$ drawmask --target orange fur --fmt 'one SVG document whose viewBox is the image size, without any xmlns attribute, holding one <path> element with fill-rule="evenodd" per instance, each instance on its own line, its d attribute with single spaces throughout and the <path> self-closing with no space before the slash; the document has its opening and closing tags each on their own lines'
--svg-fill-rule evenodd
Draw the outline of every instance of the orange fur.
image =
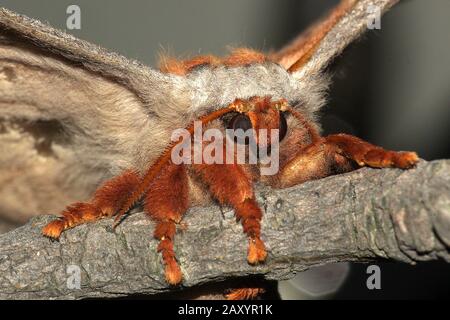
<svg viewBox="0 0 450 320">
<path fill-rule="evenodd" d="M 284 111 L 291 114 L 297 123 L 293 130 L 294 137 L 299 139 L 288 139 L 281 152 L 283 153 L 281 169 L 275 177 L 266 181 L 276 187 L 288 187 L 308 180 L 320 178 L 339 172 L 347 172 L 359 166 L 410 168 L 419 160 L 414 152 L 396 152 L 385 150 L 355 137 L 344 134 L 331 135 L 324 138 L 320 136 L 315 124 L 299 112 L 286 105 L 286 100 L 274 101 L 267 97 L 254 97 L 247 100 L 237 99 L 227 107 L 203 116 L 199 118 L 203 126 L 227 113 L 234 111 L 248 115 L 254 128 L 263 129 L 273 129 L 279 126 L 280 112 Z M 161 253 L 165 269 L 165 278 L 170 285 L 178 285 L 182 280 L 182 273 L 175 256 L 174 243 L 176 228 L 189 206 L 189 183 L 186 167 L 182 165 L 174 165 L 171 161 L 171 150 L 176 143 L 172 143 L 149 168 L 141 179 L 132 169 L 106 182 L 95 193 L 91 203 L 76 203 L 70 206 L 62 213 L 62 217 L 50 223 L 42 229 L 43 234 L 52 238 L 58 238 L 63 230 L 85 222 L 94 221 L 105 216 L 110 216 L 117 212 L 116 222 L 145 194 L 145 210 L 150 217 L 156 221 L 154 236 L 160 240 L 157 250 Z M 236 163 L 228 164 L 208 164 L 204 163 L 191 165 L 192 171 L 203 184 L 208 187 L 212 196 L 222 204 L 234 207 L 236 219 L 242 223 L 244 233 L 248 236 L 247 262 L 251 264 L 263 263 L 267 257 L 267 252 L 261 237 L 261 227 L 262 211 L 256 201 L 253 190 L 253 183 L 256 176 L 242 165 Z M 260 292 L 259 288 L 245 288 L 229 294 L 228 298 L 253 298 Z M 193 123 L 186 129 L 192 134 L 194 130 Z"/>
<path fill-rule="evenodd" d="M 43 234 L 51 238 L 58 239 L 62 231 L 83 223 L 94 221 L 106 216 L 112 216 L 122 205 L 129 195 L 136 189 L 140 182 L 139 177 L 135 171 L 131 170 L 127 170 L 122 174 L 107 181 L 96 191 L 90 203 L 76 203 L 69 206 L 61 213 L 62 217 L 48 224 L 43 230 Z"/>
<path fill-rule="evenodd" d="M 183 62 L 183 61 L 177 59 L 169 56 L 161 56 L 160 60 L 158 64 L 159 65 L 159 69 L 161 72 L 173 74 L 183 76 L 187 73 L 187 70 Z"/>
<path fill-rule="evenodd" d="M 368 166 L 380 168 L 395 167 L 405 169 L 411 168 L 418 160 L 417 154 L 413 152 L 397 152 L 385 150 L 382 148 L 371 144 L 356 137 L 345 134 L 336 134 L 326 137 L 326 142 L 330 144 L 331 143 L 337 146 L 338 150 L 337 152 L 342 154 L 348 158 L 353 160 L 360 166 Z"/>
<path fill-rule="evenodd" d="M 267 60 L 266 55 L 262 53 L 252 49 L 246 48 L 234 48 L 229 55 L 223 58 L 223 64 L 227 66 L 237 66 L 253 64 L 259 64 L 263 63 Z"/>
<path fill-rule="evenodd" d="M 280 117 L 279 111 L 271 107 L 270 101 L 267 97 L 264 99 L 250 99 L 255 105 L 254 110 L 248 112 L 247 114 L 252 124 L 253 129 L 255 129 L 256 133 L 256 140 L 259 146 L 263 148 L 270 145 L 270 137 L 272 133 L 272 129 L 279 129 Z M 263 141 L 259 136 L 259 129 L 268 129 L 267 139 Z"/>
<path fill-rule="evenodd" d="M 328 33 L 357 2 L 354 0 L 342 0 L 340 4 L 331 10 L 322 20 L 315 24 L 295 39 L 288 45 L 277 52 L 270 55 L 269 58 L 275 61 L 291 72 L 294 72 L 302 67 L 311 57 L 315 52 L 323 39 Z"/>
<path fill-rule="evenodd" d="M 92 201 L 93 205 L 99 208 L 105 216 L 111 216 L 117 212 L 121 207 L 129 194 L 139 185 L 140 181 L 139 175 L 135 172 L 130 169 L 122 174 L 104 183 L 102 187 L 98 189 L 95 193 Z"/>
<path fill-rule="evenodd" d="M 394 167 L 404 169 L 410 168 L 416 164 L 419 158 L 415 152 L 397 152 L 386 150 L 380 147 L 371 144 L 356 137 L 345 134 L 336 134 L 322 138 L 307 146 L 297 151 L 295 156 L 285 163 L 280 171 L 276 176 L 274 180 L 274 186 L 282 188 L 289 187 L 309 180 L 321 178 L 337 173 L 350 171 L 359 166 L 368 166 L 378 168 Z"/>
<path fill-rule="evenodd" d="M 182 76 L 186 75 L 195 68 L 202 65 L 218 66 L 222 65 L 229 66 L 234 66 L 247 65 L 255 63 L 262 63 L 268 59 L 263 53 L 247 48 L 234 48 L 229 55 L 222 58 L 212 55 L 204 55 L 196 56 L 190 59 L 184 60 L 180 60 L 167 56 L 161 56 L 159 64 L 159 68 L 161 72 L 174 74 Z"/>
<path fill-rule="evenodd" d="M 54 239 L 58 239 L 63 231 L 70 228 L 83 223 L 90 222 L 94 221 L 100 218 L 102 215 L 101 211 L 96 207 L 91 204 L 87 203 L 75 203 L 68 206 L 61 214 L 62 216 L 57 220 L 53 221 L 48 224 L 43 228 L 42 233 L 46 236 Z"/>
<path fill-rule="evenodd" d="M 173 242 L 171 239 L 162 237 L 157 249 L 158 252 L 161 252 L 165 266 L 165 277 L 168 283 L 172 285 L 178 285 L 182 280 L 182 273 L 180 268 L 176 260 L 173 246 Z"/>
<path fill-rule="evenodd" d="M 141 183 L 139 185 L 124 202 L 122 206 L 115 219 L 115 226 L 117 226 L 120 221 L 120 219 L 136 202 L 140 200 L 143 195 L 148 189 L 153 180 L 160 172 L 169 162 L 171 157 L 171 153 L 172 149 L 176 143 L 171 143 L 162 154 L 149 168 L 142 179 Z M 227 113 L 236 110 L 236 106 L 234 103 L 229 106 L 206 115 L 199 118 L 198 121 L 201 121 L 203 125 L 208 123 Z M 193 122 L 187 129 L 192 135 L 194 131 Z"/>
<path fill-rule="evenodd" d="M 243 226 L 244 231 L 249 237 L 249 243 L 247 259 L 250 264 L 256 264 L 264 261 L 267 255 L 264 244 L 260 238 L 260 229 L 261 231 L 260 221 L 262 217 L 262 212 L 254 198 L 252 183 L 251 178 L 238 164 L 197 164 L 192 167 L 203 182 L 208 185 L 211 193 L 221 204 L 232 206 L 235 210 L 235 214 L 238 221 L 240 220 Z"/>
<path fill-rule="evenodd" d="M 316 142 L 320 140 L 320 135 L 317 129 L 317 128 L 312 121 L 308 121 L 302 114 L 291 107 L 287 107 L 287 111 L 293 115 L 308 131 L 308 132 L 311 137 L 311 139 L 312 143 Z"/>
<path fill-rule="evenodd" d="M 201 55 L 203 56 L 198 56 L 194 57 L 191 59 L 183 61 L 183 63 L 187 71 L 188 72 L 192 70 L 194 68 L 203 65 L 214 65 L 212 66 L 218 65 L 221 63 L 221 59 L 213 55 Z"/>
<path fill-rule="evenodd" d="M 175 285 L 181 282 L 182 278 L 181 270 L 176 260 L 175 253 L 173 247 L 173 241 L 176 231 L 176 227 L 175 223 L 179 223 L 188 206 L 188 183 L 186 170 L 184 166 L 178 166 L 171 163 L 164 167 L 162 172 L 153 182 L 150 186 L 145 201 L 145 210 L 157 223 L 154 233 L 155 238 L 160 239 L 160 244 L 157 249 L 162 253 L 163 261 L 166 267 L 165 272 L 166 279 L 170 284 Z"/>
<path fill-rule="evenodd" d="M 165 56 L 162 57 L 159 63 L 159 67 L 161 72 L 174 74 L 183 76 L 190 72 L 193 69 L 201 65 L 211 65 L 215 66 L 221 64 L 221 59 L 215 56 L 211 55 L 203 55 L 199 56 L 196 56 L 190 59 L 186 60 L 178 60 L 178 59 Z"/>
<path fill-rule="evenodd" d="M 264 293 L 265 293 L 265 289 L 264 288 L 256 287 L 249 287 L 247 288 L 243 288 L 233 289 L 228 293 L 224 297 L 228 300 L 250 300 L 255 299 Z"/>
<path fill-rule="evenodd" d="M 336 151 L 334 146 L 326 144 L 323 138 L 298 150 L 293 150 L 293 155 L 291 155 L 289 161 L 285 162 L 278 173 L 273 179 L 273 185 L 278 188 L 284 188 L 299 184 L 306 181 L 325 177 L 332 174 L 335 167 L 334 156 Z M 346 160 L 341 164 L 343 168 L 347 166 L 348 159 L 344 159 Z"/>
<path fill-rule="evenodd" d="M 291 114 L 297 123 L 285 140 L 280 154 L 281 166 L 278 174 L 262 181 L 276 187 L 287 187 L 309 180 L 324 177 L 334 173 L 350 171 L 360 166 L 409 168 L 418 161 L 417 153 L 409 152 L 396 152 L 385 150 L 352 136 L 341 134 L 321 138 L 315 122 L 286 104 L 286 100 L 272 102 L 270 97 L 254 97 L 247 100 L 237 99 L 227 107 L 203 116 L 199 120 L 205 125 L 229 112 L 234 111 L 244 114 L 249 118 L 254 129 L 277 129 L 280 125 L 280 110 Z M 114 227 L 118 224 L 123 215 L 139 200 L 145 196 L 144 210 L 156 223 L 153 236 L 160 241 L 156 250 L 161 253 L 165 269 L 165 278 L 170 285 L 178 285 L 182 280 L 182 272 L 175 255 L 174 242 L 177 227 L 189 206 L 189 179 L 185 165 L 174 165 L 171 161 L 171 151 L 176 143 L 171 143 L 147 169 L 141 178 L 132 169 L 106 182 L 97 190 L 89 203 L 75 203 L 67 207 L 62 213 L 62 217 L 50 223 L 43 228 L 42 233 L 51 238 L 58 239 L 64 230 L 80 224 L 116 214 Z M 322 40 L 355 4 L 356 0 L 343 0 L 328 16 L 282 50 L 269 56 L 248 48 L 233 48 L 229 55 L 222 58 L 211 55 L 203 55 L 184 60 L 180 60 L 164 55 L 160 61 L 160 71 L 167 73 L 185 76 L 201 65 L 232 67 L 263 63 L 269 61 L 278 63 L 290 72 L 296 71 L 306 64 L 317 50 Z M 244 233 L 248 236 L 247 262 L 251 264 L 263 263 L 267 257 L 267 252 L 261 237 L 261 222 L 263 214 L 255 199 L 253 188 L 253 181 L 261 177 L 242 165 L 234 164 L 201 164 L 192 166 L 192 171 L 209 190 L 212 196 L 222 204 L 234 207 L 236 219 L 242 223 Z M 264 291 L 261 287 L 236 288 L 227 295 L 227 299 L 253 299 Z M 260 141 L 257 136 L 258 147 L 266 147 L 270 141 Z M 186 129 L 192 134 L 194 129 L 192 124 Z"/>
<path fill-rule="evenodd" d="M 181 220 L 182 216 L 188 207 L 188 183 L 186 170 L 185 166 L 179 166 L 169 163 L 163 169 L 161 173 L 150 185 L 146 194 L 145 203 L 145 209 L 153 219 L 160 221 L 169 220 L 179 223 Z"/>
</svg>

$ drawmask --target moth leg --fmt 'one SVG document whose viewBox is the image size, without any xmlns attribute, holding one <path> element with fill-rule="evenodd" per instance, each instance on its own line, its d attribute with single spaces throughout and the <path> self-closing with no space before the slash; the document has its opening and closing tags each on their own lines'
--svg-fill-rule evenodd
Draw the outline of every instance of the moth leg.
<svg viewBox="0 0 450 320">
<path fill-rule="evenodd" d="M 399 152 L 386 150 L 378 146 L 373 145 L 357 137 L 346 134 L 335 134 L 326 137 L 326 143 L 335 146 L 338 153 L 346 157 L 355 161 L 360 166 L 367 166 L 379 168 L 392 167 L 404 169 L 412 168 L 419 160 L 418 155 L 414 152 Z"/>
<path fill-rule="evenodd" d="M 152 183 L 146 195 L 145 202 L 145 210 L 156 222 L 156 226 L 154 232 L 154 237 L 160 240 L 157 250 L 162 253 L 163 262 L 165 266 L 165 276 L 168 283 L 172 285 L 180 284 L 182 277 L 182 273 L 175 256 L 174 247 L 174 238 L 176 231 L 176 226 L 181 220 L 189 205 L 188 192 L 188 179 L 185 166 L 180 165 L 169 164 L 163 168 L 161 173 Z"/>
<path fill-rule="evenodd" d="M 227 293 L 225 295 L 226 300 L 251 300 L 256 299 L 260 296 L 265 293 L 266 290 L 262 287 L 248 287 L 243 288 L 240 288 L 232 289 Z"/>
<path fill-rule="evenodd" d="M 350 162 L 345 157 L 338 155 L 337 159 L 335 158 L 336 150 L 334 146 L 327 144 L 325 139 L 322 139 L 317 142 L 307 146 L 299 150 L 288 160 L 284 163 L 281 164 L 280 171 L 268 182 L 273 186 L 279 188 L 284 188 L 299 184 L 303 182 L 328 176 L 335 173 L 333 169 L 335 168 L 337 162 L 344 172 L 352 170 Z"/>
<path fill-rule="evenodd" d="M 62 216 L 46 225 L 42 230 L 43 235 L 54 239 L 58 239 L 63 231 L 83 223 L 95 221 L 101 218 L 114 215 L 120 208 L 127 197 L 138 185 L 140 181 L 138 174 L 134 170 L 129 170 L 105 182 L 95 193 L 90 203 L 83 203 L 80 202 L 69 205 L 61 214 Z"/>
<path fill-rule="evenodd" d="M 263 242 L 260 237 L 261 233 L 261 227 L 260 222 L 262 218 L 262 212 L 255 199 L 252 186 L 252 182 L 250 178 L 238 164 L 202 164 L 193 166 L 194 171 L 198 173 L 203 182 L 208 185 L 211 193 L 221 204 L 233 206 L 236 218 L 241 221 L 244 232 L 249 236 L 249 242 L 247 255 L 247 259 L 250 264 L 256 264 L 262 262 L 266 259 L 267 253 Z"/>
<path fill-rule="evenodd" d="M 345 134 L 336 134 L 322 138 L 317 142 L 306 147 L 298 151 L 295 156 L 285 163 L 280 171 L 273 179 L 271 184 L 276 187 L 283 188 L 292 186 L 306 181 L 325 177 L 331 175 L 351 171 L 362 166 L 367 166 L 379 168 L 388 167 L 393 167 L 405 169 L 412 167 L 418 160 L 417 154 L 413 152 L 398 152 L 386 150 L 378 146 L 373 145 L 356 137 Z"/>
</svg>

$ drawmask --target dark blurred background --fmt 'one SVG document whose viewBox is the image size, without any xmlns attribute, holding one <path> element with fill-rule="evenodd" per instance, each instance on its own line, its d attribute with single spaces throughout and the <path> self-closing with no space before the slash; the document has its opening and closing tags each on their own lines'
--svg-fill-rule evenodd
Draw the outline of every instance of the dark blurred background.
<svg viewBox="0 0 450 320">
<path fill-rule="evenodd" d="M 449 158 L 450 106 L 450 0 L 407 0 L 400 3 L 381 19 L 381 30 L 372 30 L 352 45 L 330 68 L 334 81 L 330 91 L 329 102 L 322 115 L 322 121 L 325 132 L 347 132 L 387 148 L 399 150 L 415 150 L 426 160 Z M 200 0 L 179 1 L 169 0 L 146 1 L 92 0 L 69 1 L 65 0 L 1 0 L 0 5 L 49 23 L 55 27 L 65 30 L 67 17 L 66 10 L 69 5 L 76 4 L 81 8 L 81 30 L 66 30 L 79 37 L 155 67 L 159 52 L 167 52 L 182 57 L 203 53 L 224 54 L 227 46 L 246 46 L 266 51 L 279 48 L 339 1 L 335 0 L 230 0 L 226 1 Z M 366 265 L 359 264 L 351 266 L 349 275 L 339 291 L 330 297 L 339 298 L 450 298 L 450 266 L 442 262 L 432 262 L 412 266 L 394 263 L 381 263 L 382 290 L 368 290 L 366 286 Z M 304 293 L 299 293 L 298 298 L 305 297 Z"/>
</svg>

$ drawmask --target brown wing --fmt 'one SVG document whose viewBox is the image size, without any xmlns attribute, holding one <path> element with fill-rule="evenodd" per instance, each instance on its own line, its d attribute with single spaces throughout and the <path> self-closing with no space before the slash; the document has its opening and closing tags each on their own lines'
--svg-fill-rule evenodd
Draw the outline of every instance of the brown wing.
<svg viewBox="0 0 450 320">
<path fill-rule="evenodd" d="M 323 18 L 295 39 L 288 45 L 272 55 L 272 58 L 292 73 L 313 69 L 315 71 L 319 71 L 326 67 L 334 57 L 338 55 L 354 40 L 363 33 L 371 16 L 370 6 L 376 6 L 382 14 L 399 1 L 397 0 L 342 0 L 339 5 L 332 10 Z"/>
<path fill-rule="evenodd" d="M 166 76 L 145 66 L 68 35 L 39 22 L 1 8 L 0 9 L 0 218 L 17 223 L 25 222 L 32 215 L 46 213 L 58 213 L 69 202 L 86 199 L 100 181 L 134 164 L 140 152 L 146 152 L 142 142 L 152 138 L 153 153 L 158 153 L 158 142 L 161 138 L 157 131 L 159 122 L 152 106 L 177 99 L 171 95 L 181 84 L 172 77 Z"/>
</svg>

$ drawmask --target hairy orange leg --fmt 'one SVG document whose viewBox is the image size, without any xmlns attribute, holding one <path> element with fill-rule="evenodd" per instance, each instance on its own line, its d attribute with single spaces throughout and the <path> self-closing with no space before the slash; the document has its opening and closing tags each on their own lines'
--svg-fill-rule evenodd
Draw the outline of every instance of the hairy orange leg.
<svg viewBox="0 0 450 320">
<path fill-rule="evenodd" d="M 232 206 L 235 211 L 236 218 L 241 221 L 244 232 L 249 236 L 249 242 L 247 259 L 250 264 L 256 264 L 264 261 L 267 255 L 266 249 L 264 244 L 260 237 L 261 233 L 261 227 L 260 222 L 262 218 L 262 212 L 257 203 L 254 196 L 251 179 L 238 164 L 199 164 L 193 166 L 194 171 L 198 173 L 202 181 L 209 186 L 210 191 L 215 198 L 222 204 Z"/>
<path fill-rule="evenodd" d="M 227 293 L 225 294 L 225 298 L 228 300 L 250 300 L 258 298 L 260 296 L 265 293 L 265 289 L 261 287 L 247 287 L 245 288 L 240 288 L 232 289 Z"/>
<path fill-rule="evenodd" d="M 180 283 L 182 279 L 182 273 L 175 256 L 174 247 L 174 238 L 176 231 L 176 226 L 181 220 L 189 205 L 188 194 L 188 179 L 185 166 L 169 163 L 163 168 L 161 173 L 150 186 L 145 199 L 145 211 L 157 222 L 154 233 L 154 237 L 160 240 L 158 251 L 162 253 L 163 262 L 165 266 L 165 276 L 168 283 L 175 285 Z"/>
<path fill-rule="evenodd" d="M 172 148 L 177 144 L 173 142 L 159 157 L 148 169 L 146 173 L 143 176 L 139 185 L 125 200 L 115 218 L 115 227 L 119 223 L 121 218 L 135 203 L 141 199 L 144 194 L 148 191 L 150 185 L 158 176 L 163 168 L 168 165 L 172 154 Z M 204 125 L 212 121 L 229 112 L 236 110 L 241 105 L 240 100 L 236 99 L 236 101 L 227 107 L 212 112 L 203 116 L 198 119 Z M 194 132 L 194 122 L 186 128 L 192 135 Z"/>
<path fill-rule="evenodd" d="M 282 188 L 289 187 L 310 180 L 325 177 L 333 174 L 351 171 L 355 169 L 359 166 L 367 166 L 379 168 L 389 167 L 393 167 L 405 169 L 413 166 L 418 160 L 417 154 L 413 152 L 398 152 L 386 150 L 353 136 L 345 134 L 336 134 L 325 137 L 298 151 L 295 156 L 285 163 L 280 171 L 275 177 L 273 181 L 274 186 Z"/>
<path fill-rule="evenodd" d="M 410 168 L 417 163 L 419 158 L 415 152 L 399 152 L 387 150 L 369 143 L 356 137 L 346 134 L 334 134 L 326 137 L 326 142 L 327 144 L 336 146 L 337 152 L 354 161 L 360 166 L 367 166 L 379 168 L 392 167 L 404 169 Z"/>
<path fill-rule="evenodd" d="M 92 199 L 89 203 L 75 203 L 69 206 L 62 212 L 62 216 L 58 219 L 51 222 L 42 229 L 42 233 L 46 236 L 51 238 L 58 239 L 63 231 L 83 223 L 95 221 L 101 218 L 114 215 L 121 207 L 127 198 L 137 187 L 140 181 L 138 174 L 132 170 L 128 170 L 122 174 L 104 183 L 95 193 Z"/>
</svg>

